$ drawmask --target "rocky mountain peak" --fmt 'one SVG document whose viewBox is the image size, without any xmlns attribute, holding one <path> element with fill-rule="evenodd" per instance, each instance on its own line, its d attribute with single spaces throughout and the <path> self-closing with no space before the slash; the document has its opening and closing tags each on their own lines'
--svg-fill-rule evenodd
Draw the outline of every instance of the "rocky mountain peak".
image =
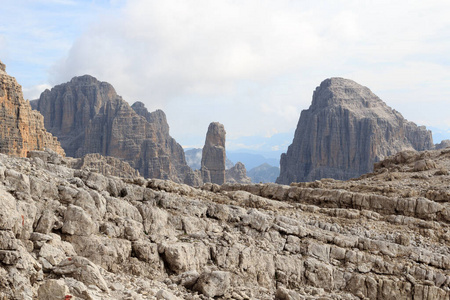
<svg viewBox="0 0 450 300">
<path fill-rule="evenodd" d="M 313 94 L 313 99 L 310 109 L 332 109 L 334 108 L 345 109 L 362 118 L 381 118 L 388 119 L 395 122 L 396 118 L 401 115 L 389 107 L 377 96 L 368 88 L 359 84 L 352 80 L 336 77 L 335 77 L 324 80 L 316 89 Z"/>
<path fill-rule="evenodd" d="M 309 109 L 302 111 L 297 127 L 292 145 L 288 149 L 287 153 L 282 155 L 280 163 L 281 167 L 280 176 L 276 182 L 286 184 L 299 181 L 309 181 L 327 177 L 338 179 L 348 179 L 372 171 L 373 163 L 399 151 L 410 149 L 421 150 L 434 148 L 430 131 L 404 119 L 402 115 L 388 106 L 378 97 L 367 88 L 349 79 L 337 78 L 325 79 L 314 92 L 312 103 Z"/>
<path fill-rule="evenodd" d="M 34 105 L 45 117 L 45 125 L 47 129 L 59 138 L 68 156 L 81 157 L 89 153 L 98 153 L 105 156 L 111 156 L 124 160 L 146 177 L 170 179 L 181 183 L 189 168 L 186 163 L 183 149 L 169 134 L 169 128 L 165 114 L 161 111 L 149 113 L 144 104 L 140 102 L 132 107 L 118 95 L 112 85 L 106 82 L 102 82 L 89 75 L 74 77 L 71 81 L 57 86 L 42 93 L 40 98 Z"/>
</svg>

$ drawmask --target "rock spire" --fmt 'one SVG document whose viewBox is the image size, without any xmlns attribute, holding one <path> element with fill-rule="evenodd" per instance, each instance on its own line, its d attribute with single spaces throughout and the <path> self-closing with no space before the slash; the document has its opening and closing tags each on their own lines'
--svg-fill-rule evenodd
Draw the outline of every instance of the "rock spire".
<svg viewBox="0 0 450 300">
<path fill-rule="evenodd" d="M 403 150 L 418 150 L 433 149 L 432 134 L 425 128 L 408 121 L 398 112 L 390 108 L 378 97 L 367 88 L 351 80 L 340 78 L 331 78 L 324 81 L 314 91 L 312 103 L 309 109 L 302 111 L 292 143 L 289 147 L 287 153 L 282 154 L 280 163 L 281 167 L 280 174 L 277 183 L 288 184 L 292 182 L 312 181 L 318 179 L 327 177 L 345 180 L 372 171 L 374 162 Z"/>
<path fill-rule="evenodd" d="M 203 182 L 209 182 L 221 185 L 221 184 L 225 183 L 225 163 L 226 159 L 225 144 L 225 138 L 226 132 L 223 125 L 217 122 L 213 122 L 209 125 L 206 137 L 205 144 L 203 148 L 201 166 L 201 170 Z"/>
</svg>

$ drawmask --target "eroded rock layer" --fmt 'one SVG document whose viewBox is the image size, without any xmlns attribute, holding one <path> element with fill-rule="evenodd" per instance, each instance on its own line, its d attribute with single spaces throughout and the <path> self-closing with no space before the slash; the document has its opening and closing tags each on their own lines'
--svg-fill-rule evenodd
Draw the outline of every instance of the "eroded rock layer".
<svg viewBox="0 0 450 300">
<path fill-rule="evenodd" d="M 149 113 L 142 103 L 138 102 L 131 106 L 118 95 L 109 83 L 101 82 L 89 75 L 73 78 L 70 82 L 56 86 L 50 90 L 43 92 L 39 100 L 33 102 L 33 106 L 45 116 L 45 127 L 59 139 L 68 156 L 75 157 L 81 157 L 89 153 L 98 153 L 104 156 L 110 156 L 125 160 L 145 177 L 154 178 L 170 179 L 177 182 L 182 182 L 189 169 L 185 161 L 183 149 L 169 134 L 169 129 L 164 112 L 160 110 Z"/>
<path fill-rule="evenodd" d="M 282 154 L 280 164 L 281 168 L 278 183 L 288 184 L 292 182 L 299 182 L 310 181 L 322 178 L 349 179 L 371 171 L 374 163 L 400 151 L 410 149 L 419 151 L 434 148 L 431 132 L 423 126 L 419 127 L 403 118 L 401 114 L 389 107 L 366 87 L 362 86 L 351 80 L 340 78 L 332 78 L 324 81 L 314 91 L 312 103 L 309 109 L 302 111 L 292 143 L 289 147 L 287 153 Z"/>
<path fill-rule="evenodd" d="M 64 151 L 55 137 L 48 133 L 45 129 L 42 115 L 38 112 L 32 110 L 29 102 L 23 99 L 22 89 L 14 77 L 8 75 L 5 70 L 5 65 L 0 62 L 0 153 L 22 157 L 26 157 L 28 151 L 37 150 L 51 149 L 64 156 Z"/>
<path fill-rule="evenodd" d="M 199 188 L 158 179 L 145 180 L 141 177 L 123 179 L 94 172 L 68 168 L 70 158 L 56 157 L 53 152 L 45 159 L 45 153 L 31 153 L 30 158 L 16 158 L 0 154 L 0 299 L 64 299 L 66 295 L 81 299 L 405 299 L 423 299 L 446 300 L 450 298 L 450 148 L 426 152 L 404 151 L 377 163 L 374 172 L 363 176 L 357 180 L 341 181 L 330 179 L 288 186 L 275 184 L 206 184 Z"/>
</svg>

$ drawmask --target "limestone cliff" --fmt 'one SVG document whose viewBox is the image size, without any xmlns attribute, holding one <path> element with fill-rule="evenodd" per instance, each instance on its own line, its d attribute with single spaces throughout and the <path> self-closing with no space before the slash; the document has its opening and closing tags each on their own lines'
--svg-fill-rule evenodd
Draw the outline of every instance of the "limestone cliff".
<svg viewBox="0 0 450 300">
<path fill-rule="evenodd" d="M 64 156 L 64 151 L 57 139 L 45 130 L 42 115 L 38 112 L 32 110 L 29 102 L 24 100 L 21 87 L 14 77 L 9 76 L 6 72 L 4 64 L 0 62 L 0 116 L 1 120 L 0 125 L 0 153 L 22 157 L 26 157 L 28 151 L 37 150 L 42 150 L 46 148 L 53 150 Z"/>
<path fill-rule="evenodd" d="M 316 88 L 310 109 L 302 111 L 293 140 L 286 153 L 282 154 L 280 163 L 281 169 L 277 183 L 288 184 L 292 182 L 310 181 L 322 178 L 349 179 L 371 171 L 373 163 L 402 150 L 418 150 L 433 149 L 433 145 L 431 132 L 408 121 L 398 112 L 389 107 L 366 87 L 362 86 L 351 80 L 340 78 L 332 78 L 324 81 Z"/>
<path fill-rule="evenodd" d="M 176 182 L 182 182 L 185 174 L 189 169 L 185 161 L 183 149 L 169 134 L 169 127 L 164 113 L 160 111 L 149 113 L 142 103 L 137 103 L 132 107 L 116 93 L 112 85 L 102 82 L 91 76 L 74 77 L 70 82 L 56 86 L 51 91 L 47 90 L 41 94 L 40 99 L 33 103 L 34 107 L 44 115 L 46 129 L 57 136 L 68 156 L 81 157 L 88 153 L 97 153 L 122 159 L 140 172 L 144 177 L 170 179 Z"/>
<path fill-rule="evenodd" d="M 226 160 L 225 143 L 225 137 L 226 133 L 223 125 L 217 122 L 214 122 L 209 125 L 205 141 L 205 144 L 202 151 L 201 172 L 202 174 L 203 182 L 209 182 L 221 185 L 221 184 L 225 183 L 225 164 Z"/>
</svg>

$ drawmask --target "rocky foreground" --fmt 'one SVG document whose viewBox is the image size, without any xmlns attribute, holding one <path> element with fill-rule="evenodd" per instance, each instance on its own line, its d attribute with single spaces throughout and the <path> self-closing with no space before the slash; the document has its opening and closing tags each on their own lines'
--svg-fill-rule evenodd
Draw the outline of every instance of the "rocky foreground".
<svg viewBox="0 0 450 300">
<path fill-rule="evenodd" d="M 120 178 L 84 169 L 72 169 L 72 161 L 49 152 L 31 151 L 28 158 L 15 158 L 0 154 L 0 299 L 305 299 L 450 299 L 450 148 L 425 152 L 405 151 L 376 164 L 374 172 L 355 180 L 339 181 L 330 179 L 287 186 L 274 184 L 230 185 L 205 184 L 200 189 L 164 180 L 146 180 L 141 177 Z"/>
</svg>

